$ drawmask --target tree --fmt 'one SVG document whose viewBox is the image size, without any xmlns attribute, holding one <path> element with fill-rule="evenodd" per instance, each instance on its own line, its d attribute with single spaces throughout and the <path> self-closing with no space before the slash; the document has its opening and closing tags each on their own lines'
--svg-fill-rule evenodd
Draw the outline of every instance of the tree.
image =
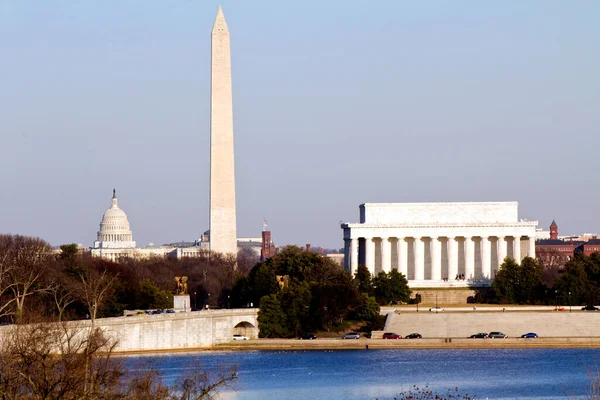
<svg viewBox="0 0 600 400">
<path fill-rule="evenodd" d="M 493 291 L 497 300 L 502 303 L 517 303 L 522 304 L 527 303 L 532 304 L 541 299 L 543 290 L 541 266 L 533 259 L 529 257 L 525 257 L 522 261 L 521 265 L 517 264 L 512 258 L 506 258 L 503 263 L 499 272 L 497 273 L 492 286 Z"/>
<path fill-rule="evenodd" d="M 410 299 L 410 294 L 411 292 L 408 286 L 408 282 L 403 274 L 399 273 L 397 269 L 393 269 L 389 274 L 382 271 L 373 279 L 374 294 L 379 304 L 393 304 L 399 302 L 408 302 Z"/>
<path fill-rule="evenodd" d="M 271 294 L 263 297 L 260 301 L 260 308 L 258 314 L 259 336 L 264 338 L 275 337 L 287 337 L 288 333 L 285 327 L 285 323 L 286 317 L 281 308 L 280 302 L 275 294 Z"/>
<path fill-rule="evenodd" d="M 600 291 L 597 281 L 597 271 L 600 270 L 600 260 L 586 256 L 580 253 L 576 253 L 574 257 L 565 266 L 564 271 L 553 287 L 557 294 L 560 293 L 564 295 L 570 292 L 570 299 L 573 304 L 596 304 L 600 297 Z"/>
<path fill-rule="evenodd" d="M 519 303 L 534 304 L 541 297 L 541 293 L 543 293 L 542 274 L 542 269 L 535 259 L 526 256 L 522 261 L 520 267 L 520 274 L 516 289 L 516 299 Z"/>
<path fill-rule="evenodd" d="M 516 303 L 515 288 L 519 278 L 519 265 L 511 258 L 506 257 L 492 284 L 492 288 L 496 298 L 501 302 L 506 303 Z"/>
<path fill-rule="evenodd" d="M 355 313 L 355 317 L 360 320 L 364 320 L 368 321 L 372 320 L 378 316 L 380 312 L 380 307 L 374 296 L 370 296 L 364 292 L 361 296 L 362 302 L 357 308 Z"/>
<path fill-rule="evenodd" d="M 145 309 L 163 309 L 170 308 L 173 301 L 173 295 L 169 292 L 160 290 L 150 279 L 145 279 L 139 283 L 139 289 L 137 293 L 138 301 L 137 299 L 136 308 Z"/>
<path fill-rule="evenodd" d="M 310 306 L 312 298 L 310 285 L 306 282 L 298 282 L 294 279 L 288 286 L 283 289 L 278 297 L 280 300 L 281 308 L 286 317 L 285 321 L 286 329 L 292 336 L 297 336 L 306 331 L 312 329 L 306 328 L 310 325 L 309 321 L 310 317 Z"/>
<path fill-rule="evenodd" d="M 370 272 L 366 266 L 362 264 L 358 266 L 357 271 L 354 278 L 358 285 L 358 289 L 360 293 L 366 293 L 372 295 L 374 291 L 372 282 L 372 278 Z"/>
<path fill-rule="evenodd" d="M 99 309 L 109 295 L 113 284 L 117 277 L 111 274 L 106 270 L 99 272 L 92 268 L 87 271 L 86 275 L 83 273 L 79 275 L 80 283 L 79 292 L 82 299 L 86 305 L 89 312 L 89 316 L 93 327 Z"/>
<path fill-rule="evenodd" d="M 411 291 L 408 285 L 408 281 L 405 275 L 401 273 L 396 269 L 392 269 L 389 275 L 390 282 L 392 289 L 392 296 L 391 301 L 394 303 L 407 303 L 410 301 Z"/>
<path fill-rule="evenodd" d="M 42 278 L 48 265 L 52 258 L 50 245 L 41 239 L 16 235 L 3 235 L 0 239 L 0 294 L 10 291 L 13 297 L 2 307 L 1 311 L 9 312 L 10 307 L 14 302 L 14 311 L 17 323 L 21 321 L 26 299 L 33 294 L 46 290 L 42 284 Z"/>
<path fill-rule="evenodd" d="M 553 250 L 536 250 L 536 259 L 542 268 L 542 282 L 547 287 L 552 287 L 555 283 L 564 269 L 565 265 L 568 261 L 568 257 L 564 257 L 557 250 L 551 249 Z"/>
</svg>

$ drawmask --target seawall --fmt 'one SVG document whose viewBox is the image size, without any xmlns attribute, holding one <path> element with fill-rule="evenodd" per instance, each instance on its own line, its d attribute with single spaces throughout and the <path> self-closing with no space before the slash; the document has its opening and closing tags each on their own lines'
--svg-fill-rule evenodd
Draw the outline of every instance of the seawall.
<svg viewBox="0 0 600 400">
<path fill-rule="evenodd" d="M 448 311 L 437 313 L 427 311 L 413 312 L 388 313 L 384 331 L 394 332 L 403 336 L 415 332 L 420 333 L 425 338 L 466 338 L 478 332 L 500 331 L 506 334 L 511 338 L 519 337 L 527 332 L 535 332 L 542 338 L 600 338 L 600 312 L 566 311 L 510 311 L 502 312 L 500 308 L 493 311 L 486 310 L 468 311 Z M 383 332 L 374 332 L 374 338 Z"/>
</svg>

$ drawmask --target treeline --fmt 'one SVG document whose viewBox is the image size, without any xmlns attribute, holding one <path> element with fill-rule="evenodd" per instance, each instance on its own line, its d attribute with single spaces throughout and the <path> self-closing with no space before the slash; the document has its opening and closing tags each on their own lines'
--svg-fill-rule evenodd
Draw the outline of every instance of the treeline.
<svg viewBox="0 0 600 400">
<path fill-rule="evenodd" d="M 143 260 L 125 259 L 119 262 L 113 262 L 83 254 L 78 250 L 76 245 L 63 245 L 60 252 L 54 252 L 48 243 L 38 238 L 6 234 L 0 236 L 0 316 L 2 322 L 17 322 L 42 316 L 55 320 L 65 320 L 115 316 L 122 316 L 125 309 L 142 309 L 169 308 L 173 306 L 173 292 L 176 287 L 175 276 L 188 276 L 188 290 L 193 304 L 199 308 L 207 305 L 224 308 L 229 306 L 231 290 L 238 274 L 245 275 L 257 260 L 251 253 L 241 253 L 236 266 L 236 259 L 215 255 L 193 259 L 173 260 L 160 257 Z"/>
<path fill-rule="evenodd" d="M 244 307 L 250 305 L 259 305 L 259 325 L 261 337 L 295 337 L 305 333 L 321 330 L 337 330 L 346 320 L 366 321 L 365 330 L 381 329 L 384 320 L 379 316 L 379 306 L 377 299 L 386 304 L 393 301 L 407 301 L 409 293 L 405 278 L 396 272 L 388 274 L 382 273 L 372 280 L 364 268 L 359 270 L 356 279 L 331 259 L 295 246 L 289 246 L 264 262 L 259 263 L 252 269 L 247 277 L 241 277 L 233 288 L 232 297 L 235 307 Z M 386 289 L 396 284 L 402 285 L 402 278 L 404 291 L 400 296 L 396 290 Z M 378 289 L 374 290 L 374 283 Z"/>
<path fill-rule="evenodd" d="M 259 263 L 253 253 L 241 252 L 236 259 L 215 254 L 204 257 L 178 260 L 159 257 L 140 260 L 126 258 L 115 262 L 93 257 L 79 251 L 76 245 L 63 245 L 57 253 L 42 239 L 15 235 L 0 235 L 0 317 L 13 322 L 25 322 L 42 317 L 54 321 L 121 316 L 125 310 L 169 308 L 173 306 L 173 294 L 176 288 L 175 276 L 188 276 L 187 284 L 192 306 L 200 309 L 207 305 L 211 308 L 260 307 L 259 326 L 262 337 L 294 337 L 306 332 L 343 329 L 347 321 L 363 321 L 365 331 L 382 328 L 383 320 L 379 313 L 379 305 L 409 302 L 410 291 L 405 277 L 395 270 L 372 277 L 364 266 L 360 266 L 355 278 L 331 259 L 296 246 L 288 246 L 266 261 Z"/>
<path fill-rule="evenodd" d="M 492 284 L 491 291 L 480 291 L 476 297 L 476 302 L 511 304 L 526 304 L 577 305 L 590 305 L 597 304 L 600 299 L 600 253 L 595 253 L 589 256 L 578 252 L 565 264 L 564 268 L 558 270 L 558 277 L 549 283 L 544 278 L 544 270 L 538 261 L 528 257 L 524 258 L 520 264 L 509 258 L 505 259 Z"/>
</svg>

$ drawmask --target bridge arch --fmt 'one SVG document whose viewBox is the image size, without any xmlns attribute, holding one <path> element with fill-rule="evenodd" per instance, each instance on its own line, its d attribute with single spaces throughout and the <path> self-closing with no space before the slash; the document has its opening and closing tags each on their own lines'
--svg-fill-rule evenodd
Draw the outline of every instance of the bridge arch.
<svg viewBox="0 0 600 400">
<path fill-rule="evenodd" d="M 248 321 L 241 321 L 234 326 L 233 330 L 232 335 L 236 334 L 240 334 L 246 336 L 250 339 L 253 339 L 258 338 L 258 328 L 250 322 Z"/>
</svg>

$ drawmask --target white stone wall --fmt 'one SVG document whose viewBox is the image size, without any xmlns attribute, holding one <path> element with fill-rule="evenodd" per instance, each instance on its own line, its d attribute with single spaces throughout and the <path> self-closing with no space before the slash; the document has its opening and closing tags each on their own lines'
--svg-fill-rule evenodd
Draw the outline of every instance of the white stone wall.
<svg viewBox="0 0 600 400">
<path fill-rule="evenodd" d="M 518 222 L 518 202 L 457 202 L 455 203 L 366 203 L 361 206 L 361 223 L 372 224 L 415 224 L 480 223 L 511 223 Z"/>
<path fill-rule="evenodd" d="M 388 314 L 384 330 L 397 333 L 403 336 L 415 332 L 422 334 L 424 338 L 465 338 L 479 332 L 501 331 L 511 337 L 519 337 L 523 334 L 530 332 L 535 332 L 541 337 L 598 337 L 600 330 L 600 318 L 593 312 L 581 312 L 579 307 L 573 307 L 574 312 L 568 313 L 568 305 L 564 311 L 550 311 L 536 312 L 532 311 L 504 312 L 455 312 L 433 313 L 427 311 L 396 314 L 392 313 Z"/>
</svg>

